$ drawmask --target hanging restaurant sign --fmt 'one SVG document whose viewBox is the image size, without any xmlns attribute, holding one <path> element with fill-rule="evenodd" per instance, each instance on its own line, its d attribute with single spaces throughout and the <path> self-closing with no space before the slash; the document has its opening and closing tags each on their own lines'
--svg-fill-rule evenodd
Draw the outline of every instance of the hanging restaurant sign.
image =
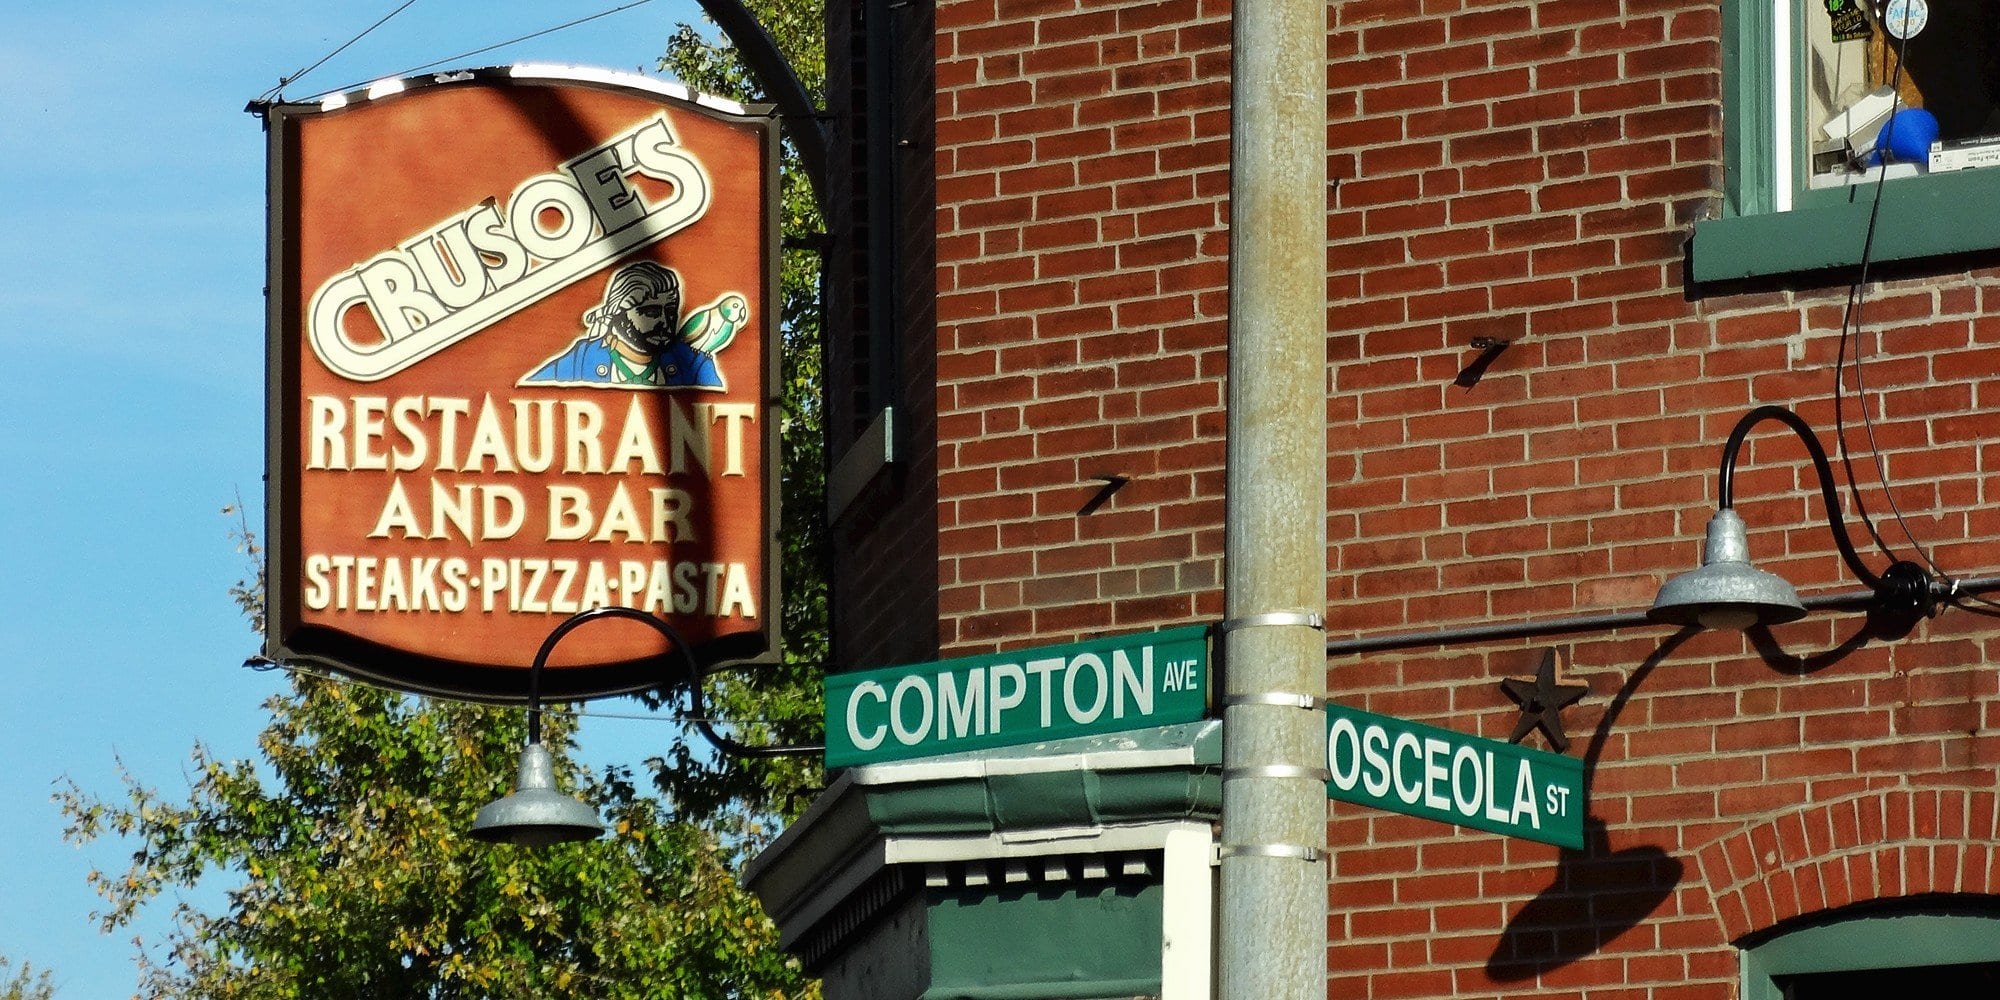
<svg viewBox="0 0 2000 1000">
<path fill-rule="evenodd" d="M 644 609 L 673 624 L 705 663 L 770 659 L 778 646 L 776 531 L 776 131 L 771 117 L 642 77 L 564 68 L 513 67 L 394 80 L 307 103 L 264 104 L 270 162 L 268 486 L 270 657 L 317 660 L 409 690 L 498 699 L 526 697 L 526 669 L 549 631 L 575 611 L 614 604 Z M 545 695 L 582 698 L 656 685 L 664 642 L 653 629 L 609 625 L 562 645 L 548 661 Z"/>
</svg>

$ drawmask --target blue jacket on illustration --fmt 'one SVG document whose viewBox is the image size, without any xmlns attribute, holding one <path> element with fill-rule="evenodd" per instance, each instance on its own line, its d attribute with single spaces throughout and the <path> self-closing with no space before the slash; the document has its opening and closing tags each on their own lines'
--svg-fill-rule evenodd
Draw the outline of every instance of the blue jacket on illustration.
<svg viewBox="0 0 2000 1000">
<path fill-rule="evenodd" d="M 714 357 L 683 342 L 676 342 L 661 351 L 653 363 L 635 371 L 601 339 L 583 339 L 524 378 L 523 383 L 636 385 L 724 389 Z"/>
</svg>

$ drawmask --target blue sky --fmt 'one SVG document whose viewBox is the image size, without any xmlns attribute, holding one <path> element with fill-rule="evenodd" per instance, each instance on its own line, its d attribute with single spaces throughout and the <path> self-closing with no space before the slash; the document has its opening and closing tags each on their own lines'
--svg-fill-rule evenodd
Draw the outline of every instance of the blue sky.
<svg viewBox="0 0 2000 1000">
<path fill-rule="evenodd" d="M 247 569 L 220 511 L 240 492 L 261 524 L 264 228 L 262 131 L 243 105 L 386 15 L 399 0 L 314 4 L 81 2 L 13 6 L 0 43 L 0 349 L 0 521 L 0 660 L 8 697 L 0 737 L 0 955 L 51 970 L 63 1000 L 131 996 L 135 980 L 131 930 L 102 934 L 90 916 L 99 903 L 84 881 L 91 866 L 122 871 L 127 857 L 115 842 L 69 847 L 50 795 L 63 775 L 99 796 L 118 794 L 120 761 L 147 784 L 177 792 L 196 741 L 227 757 L 252 757 L 266 699 L 282 681 L 239 666 L 259 646 L 226 594 Z M 297 98 L 374 79 L 621 5 L 621 0 L 587 3 L 422 0 L 285 92 Z M 691 0 L 658 0 L 591 23 L 464 61 L 467 66 L 545 60 L 649 71 L 675 24 L 700 17 Z M 587 760 L 634 762 L 667 740 L 659 723 L 600 719 L 585 726 L 582 752 Z M 157 943 L 172 903 L 163 899 L 135 931 Z M 637 711 L 635 702 L 609 702 L 604 712 Z"/>
</svg>

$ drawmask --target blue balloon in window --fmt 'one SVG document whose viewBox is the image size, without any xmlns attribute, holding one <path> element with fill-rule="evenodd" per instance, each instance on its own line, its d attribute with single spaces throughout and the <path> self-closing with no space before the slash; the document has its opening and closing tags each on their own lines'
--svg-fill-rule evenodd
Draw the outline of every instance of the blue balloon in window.
<svg viewBox="0 0 2000 1000">
<path fill-rule="evenodd" d="M 1927 164 L 1931 145 L 1938 139 L 1940 129 L 1938 121 L 1933 114 L 1920 108 L 1902 108 L 1895 111 L 1878 134 L 1876 145 L 1877 152 L 1870 162 L 1879 162 L 1883 150 L 1887 151 L 1892 162 Z"/>
</svg>

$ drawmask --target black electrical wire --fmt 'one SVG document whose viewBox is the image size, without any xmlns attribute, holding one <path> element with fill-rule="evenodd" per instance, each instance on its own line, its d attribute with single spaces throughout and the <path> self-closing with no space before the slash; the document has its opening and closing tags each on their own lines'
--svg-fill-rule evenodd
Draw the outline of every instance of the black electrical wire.
<svg viewBox="0 0 2000 1000">
<path fill-rule="evenodd" d="M 1648 618 L 1644 609 L 1565 618 L 1493 623 L 1424 632 L 1402 633 L 1331 639 L 1324 642 L 1328 658 L 1379 652 L 1482 644 L 1514 639 L 1544 638 L 1557 635 L 1606 632 L 1627 628 L 1656 628 L 1665 626 Z M 1808 610 L 1862 610 L 1878 605 L 1881 597 L 1874 589 L 1809 595 L 1799 601 Z M 2000 589 L 2000 575 L 1961 580 L 1953 584 L 1954 594 L 1973 594 Z M 1967 609 L 1984 614 L 1985 610 Z"/>
<path fill-rule="evenodd" d="M 1880 165 L 1855 281 L 1851 284 L 1843 317 L 1833 396 L 1838 452 L 1859 519 L 1877 548 L 1893 561 L 1900 557 L 1881 535 L 1865 503 L 1846 438 L 1844 394 L 1850 342 L 1853 346 L 1854 390 L 1877 479 L 1882 487 L 1885 501 L 1905 539 L 1927 566 L 1950 586 L 1952 578 L 1916 536 L 1895 497 L 1868 405 L 1862 348 L 1858 338 L 1867 280 L 1887 178 L 1889 155 L 1878 144 L 1877 155 Z M 1893 48 L 1894 60 L 1888 79 L 1892 98 L 1890 121 L 1901 109 L 1900 85 L 1908 41 L 1906 33 Z M 1959 597 L 2000 609 L 2000 604 L 1975 592 L 1961 593 L 1955 585 L 1950 587 L 1954 605 Z"/>
<path fill-rule="evenodd" d="M 391 75 L 397 77 L 407 76 L 448 63 L 453 63 L 505 47 L 551 34 L 650 3 L 653 0 L 634 0 L 628 3 L 547 28 L 426 63 Z"/>
<path fill-rule="evenodd" d="M 1850 287 L 1843 316 L 1833 391 L 1837 449 L 1860 520 L 1878 550 L 1893 561 L 1899 557 L 1881 536 L 1866 506 L 1845 437 L 1844 388 L 1850 342 L 1854 347 L 1854 368 L 1857 394 L 1871 449 L 1877 457 L 1877 476 L 1894 510 L 1895 506 L 1888 485 L 1885 465 L 1881 461 L 1866 403 L 1860 344 L 1856 335 L 1861 323 L 1866 284 L 1889 167 L 1889 157 L 1878 142 L 1876 153 L 1880 166 L 1862 246 L 1857 277 Z M 1892 99 L 1889 121 L 1901 110 L 1900 83 L 1903 67 L 1903 53 L 1907 43 L 1907 37 L 1895 49 L 1895 61 L 1888 78 Z"/>
<path fill-rule="evenodd" d="M 398 71 L 322 91 L 321 94 L 339 93 L 356 89 L 376 80 L 407 77 L 435 67 L 464 60 L 499 49 L 552 34 L 650 3 L 653 0 L 632 0 L 627 3 L 542 29 Z M 406 0 L 403 4 L 369 28 L 332 51 L 313 64 L 287 77 L 253 103 L 269 103 L 284 88 L 331 59 L 417 1 Z"/>
<path fill-rule="evenodd" d="M 288 76 L 282 77 L 275 86 L 260 96 L 257 103 L 266 103 L 278 97 L 283 89 L 321 66 L 414 4 L 417 0 L 403 0 L 405 1 L 366 29 L 309 65 Z"/>
</svg>

